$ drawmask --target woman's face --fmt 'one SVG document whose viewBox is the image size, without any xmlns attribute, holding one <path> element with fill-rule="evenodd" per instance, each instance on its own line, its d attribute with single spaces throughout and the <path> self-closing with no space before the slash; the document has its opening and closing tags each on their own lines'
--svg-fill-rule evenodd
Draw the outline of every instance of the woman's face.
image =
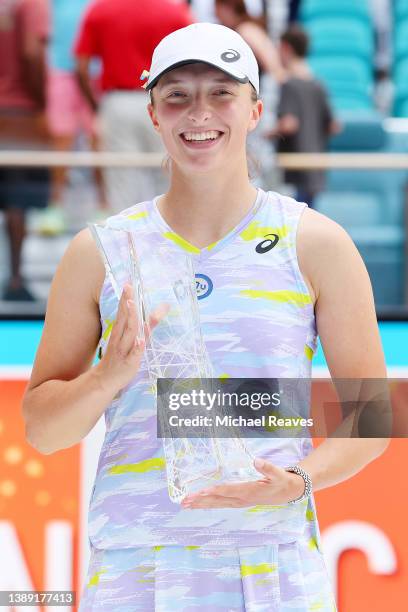
<svg viewBox="0 0 408 612">
<path fill-rule="evenodd" d="M 202 63 L 196 63 L 172 70 L 163 76 L 153 90 L 153 104 L 149 104 L 148 108 L 154 127 L 158 131 L 171 158 L 184 171 L 206 172 L 240 162 L 246 158 L 246 140 L 248 132 L 256 127 L 262 111 L 262 101 L 254 102 L 251 98 L 252 87 L 248 84 L 241 84 L 221 71 Z"/>
</svg>

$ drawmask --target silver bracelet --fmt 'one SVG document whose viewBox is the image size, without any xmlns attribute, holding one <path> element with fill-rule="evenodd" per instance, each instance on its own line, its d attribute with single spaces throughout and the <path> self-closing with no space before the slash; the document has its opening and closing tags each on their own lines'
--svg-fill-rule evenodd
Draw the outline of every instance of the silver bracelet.
<svg viewBox="0 0 408 612">
<path fill-rule="evenodd" d="M 303 478 L 305 484 L 305 488 L 303 494 L 299 497 L 293 500 L 291 500 L 287 503 L 291 504 L 299 502 L 309 498 L 312 493 L 312 481 L 310 475 L 298 465 L 293 465 L 295 466 L 290 466 L 285 468 L 286 471 L 295 473 Z"/>
</svg>

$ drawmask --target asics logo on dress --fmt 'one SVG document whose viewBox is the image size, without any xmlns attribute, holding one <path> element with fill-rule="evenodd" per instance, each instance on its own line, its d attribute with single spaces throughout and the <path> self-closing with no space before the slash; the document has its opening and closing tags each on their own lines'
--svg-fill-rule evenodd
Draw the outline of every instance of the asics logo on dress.
<svg viewBox="0 0 408 612">
<path fill-rule="evenodd" d="M 264 240 L 257 245 L 255 249 L 257 253 L 262 254 L 266 253 L 273 249 L 275 247 L 279 240 L 279 236 L 276 234 L 268 234 L 264 236 L 265 240 Z M 273 239 L 269 238 L 273 236 Z"/>
</svg>

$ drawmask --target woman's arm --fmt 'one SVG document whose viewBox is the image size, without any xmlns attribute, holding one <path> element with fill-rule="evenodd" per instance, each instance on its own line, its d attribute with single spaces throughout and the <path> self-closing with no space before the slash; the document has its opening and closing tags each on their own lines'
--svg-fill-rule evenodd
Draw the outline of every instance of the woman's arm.
<svg viewBox="0 0 408 612">
<path fill-rule="evenodd" d="M 102 285 L 104 276 L 103 264 L 91 242 L 89 231 L 85 230 L 73 239 L 59 265 L 51 285 L 42 337 L 36 356 L 30 381 L 23 400 L 23 415 L 25 420 L 27 440 L 39 451 L 47 454 L 76 443 L 92 428 L 108 403 L 109 395 L 97 401 L 100 392 L 98 380 L 91 366 L 100 334 L 100 326 L 96 294 Z"/>
<path fill-rule="evenodd" d="M 348 234 L 336 223 L 313 210 L 306 209 L 300 221 L 298 235 L 298 252 L 299 264 L 304 276 L 308 281 L 316 298 L 315 311 L 318 332 L 332 379 L 386 379 L 386 366 L 379 333 L 371 284 L 366 268 L 358 251 Z M 389 439 L 377 438 L 328 438 L 298 465 L 310 472 L 315 491 L 341 482 L 356 474 L 385 450 L 389 443 Z M 301 478 L 295 475 L 293 480 Z"/>
<path fill-rule="evenodd" d="M 91 368 L 101 331 L 98 303 L 105 272 L 101 259 L 89 230 L 83 230 L 73 239 L 59 265 L 51 287 L 43 333 L 36 357 L 31 378 L 23 400 L 23 415 L 25 420 L 27 441 L 40 452 L 48 454 L 78 443 L 92 428 L 119 390 L 125 386 L 137 372 L 143 350 L 143 345 L 136 345 L 136 313 L 129 286 L 123 293 L 117 316 L 104 357 L 96 366 Z"/>
</svg>

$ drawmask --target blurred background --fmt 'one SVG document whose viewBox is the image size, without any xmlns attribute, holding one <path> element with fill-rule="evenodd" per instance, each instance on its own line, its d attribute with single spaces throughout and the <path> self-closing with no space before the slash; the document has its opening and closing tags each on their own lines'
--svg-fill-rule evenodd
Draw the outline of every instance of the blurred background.
<svg viewBox="0 0 408 612">
<path fill-rule="evenodd" d="M 398 391 L 408 398 L 408 277 L 407 256 L 408 110 L 408 0 L 14 0 L 0 1 L 0 589 L 81 589 L 87 562 L 86 511 L 103 432 L 102 423 L 78 446 L 44 458 L 26 444 L 19 406 L 40 337 L 49 287 L 57 265 L 72 236 L 84 227 L 165 190 L 168 178 L 161 168 L 164 152 L 147 119 L 143 71 L 149 68 L 152 51 L 163 35 L 195 21 L 217 21 L 238 31 L 252 47 L 260 65 L 264 116 L 248 144 L 255 185 L 293 196 L 340 223 L 351 235 L 365 262 L 371 278 L 389 375 L 397 380 Z M 405 611 L 408 570 L 408 537 L 405 525 L 408 508 L 408 483 L 401 475 L 401 466 L 408 456 L 405 440 L 394 440 L 386 454 L 349 482 L 317 495 L 320 522 L 340 612 L 375 612 L 387 605 L 395 612 Z M 315 377 L 328 374 L 321 347 L 313 365 Z"/>
</svg>

